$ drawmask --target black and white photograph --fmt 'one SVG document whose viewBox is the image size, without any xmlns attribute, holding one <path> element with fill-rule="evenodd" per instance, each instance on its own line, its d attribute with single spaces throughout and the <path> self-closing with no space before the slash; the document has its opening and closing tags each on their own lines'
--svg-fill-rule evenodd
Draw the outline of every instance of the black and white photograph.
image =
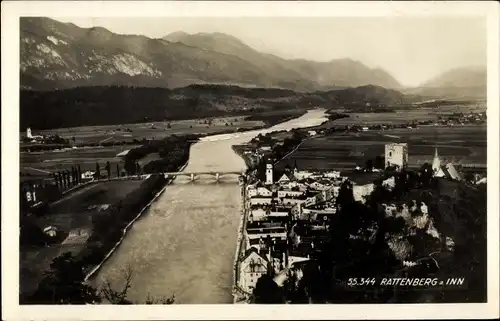
<svg viewBox="0 0 500 321">
<path fill-rule="evenodd" d="M 471 2 L 470 14 L 453 14 L 454 3 L 441 3 L 441 14 L 411 14 L 410 10 L 397 14 L 339 14 L 334 3 L 318 15 L 285 11 L 307 3 L 234 3 L 230 14 L 220 2 L 209 15 L 200 13 L 214 3 L 171 4 L 153 3 L 79 3 L 40 2 L 32 7 L 26 1 L 9 27 L 13 43 L 4 38 L 4 10 L 15 3 L 2 4 L 2 65 L 17 70 L 12 80 L 2 76 L 2 155 L 13 159 L 8 183 L 2 174 L 2 205 L 7 191 L 10 209 L 2 208 L 2 248 L 12 246 L 15 256 L 2 256 L 16 285 L 5 293 L 19 310 L 40 307 L 49 310 L 63 306 L 104 306 L 120 311 L 120 306 L 163 306 L 162 311 L 188 305 L 234 305 L 248 309 L 272 305 L 287 307 L 322 304 L 330 307 L 343 306 L 360 316 L 365 304 L 378 304 L 381 310 L 404 304 L 435 305 L 438 312 L 440 304 L 475 304 L 498 317 L 498 273 L 498 72 L 491 74 L 492 65 L 498 67 L 498 47 L 492 55 L 489 31 L 498 21 L 498 4 Z M 4 97 L 4 82 L 9 82 L 16 99 Z M 13 60 L 4 59 L 5 45 L 9 47 Z M 261 9 L 245 15 L 245 6 Z M 99 5 L 116 10 L 98 12 Z M 6 229 L 14 231 L 6 244 Z M 10 121 L 8 133 L 4 131 L 4 121 Z M 76 10 L 87 4 L 89 13 Z M 488 9 L 497 9 L 496 16 L 488 15 Z M 163 4 L 173 11 L 160 11 Z"/>
</svg>

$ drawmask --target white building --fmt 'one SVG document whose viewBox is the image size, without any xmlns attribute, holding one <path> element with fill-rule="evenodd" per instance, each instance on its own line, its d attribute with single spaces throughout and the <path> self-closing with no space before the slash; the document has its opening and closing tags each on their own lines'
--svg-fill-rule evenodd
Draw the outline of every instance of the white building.
<svg viewBox="0 0 500 321">
<path fill-rule="evenodd" d="M 364 185 L 354 185 L 353 188 L 353 194 L 355 201 L 359 201 L 364 203 L 365 199 L 365 197 L 373 192 L 374 188 L 374 184 L 368 184 Z"/>
<path fill-rule="evenodd" d="M 297 167 L 295 166 L 293 170 L 293 174 L 294 176 L 297 180 L 301 180 L 313 176 L 311 175 L 315 174 L 309 171 L 299 171 Z"/>
<path fill-rule="evenodd" d="M 329 178 L 340 178 L 340 171 L 331 171 L 323 173 L 323 176 Z"/>
<path fill-rule="evenodd" d="M 307 200 L 304 198 L 293 198 L 287 197 L 285 198 L 280 199 L 282 204 L 286 206 L 294 206 L 302 204 Z"/>
<path fill-rule="evenodd" d="M 91 171 L 87 171 L 83 173 L 82 172 L 81 177 L 83 179 L 90 179 L 94 178 L 95 172 Z"/>
<path fill-rule="evenodd" d="M 272 197 L 254 197 L 250 199 L 250 204 L 253 205 L 271 205 L 273 200 Z"/>
<path fill-rule="evenodd" d="M 57 228 L 53 226 L 48 226 L 44 228 L 43 232 L 49 236 L 52 237 L 56 236 L 57 232 Z"/>
<path fill-rule="evenodd" d="M 285 184 L 291 183 L 289 182 L 291 181 L 290 178 L 285 174 L 283 174 L 279 180 L 277 182 L 282 185 Z"/>
<path fill-rule="evenodd" d="M 257 248 L 251 247 L 245 254 L 245 256 L 241 259 L 240 263 L 239 276 L 239 285 L 242 289 L 248 293 L 252 293 L 259 278 L 263 275 L 268 273 L 268 267 L 269 263 L 266 256 L 259 254 Z"/>
<path fill-rule="evenodd" d="M 273 165 L 269 163 L 266 166 L 266 184 L 268 185 L 272 185 L 274 183 L 273 178 Z"/>
<path fill-rule="evenodd" d="M 399 170 L 407 167 L 408 161 L 408 147 L 407 143 L 393 143 L 385 145 L 385 167 L 394 166 Z"/>
<path fill-rule="evenodd" d="M 257 196 L 266 197 L 271 197 L 272 195 L 272 191 L 264 187 L 258 187 L 257 190 Z"/>
<path fill-rule="evenodd" d="M 278 190 L 278 195 L 277 193 L 278 198 L 294 197 L 298 197 L 304 195 L 305 192 L 304 191 L 296 190 Z"/>
</svg>

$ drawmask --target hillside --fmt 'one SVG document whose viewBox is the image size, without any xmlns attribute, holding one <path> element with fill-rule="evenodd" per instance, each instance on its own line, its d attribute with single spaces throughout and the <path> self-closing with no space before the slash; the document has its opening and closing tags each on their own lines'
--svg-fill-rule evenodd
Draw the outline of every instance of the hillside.
<svg viewBox="0 0 500 321">
<path fill-rule="evenodd" d="M 371 84 L 391 88 L 401 87 L 397 81 L 385 71 L 378 69 L 370 69 L 361 63 L 347 59 L 333 60 L 329 62 L 315 62 L 303 60 L 286 60 L 273 55 L 260 53 L 232 36 L 218 33 L 189 35 L 179 31 L 160 39 L 152 39 L 144 36 L 130 35 L 120 35 L 100 27 L 80 28 L 73 24 L 60 22 L 47 18 L 21 18 L 20 23 L 21 87 L 26 89 L 43 90 L 61 89 L 82 86 L 101 86 L 116 85 L 171 88 L 182 87 L 192 84 L 228 84 L 251 87 L 267 87 L 284 88 L 300 91 L 329 90 L 340 87 L 353 87 Z"/>
<path fill-rule="evenodd" d="M 326 92 L 302 93 L 283 89 L 261 88 L 247 88 L 234 86 L 212 85 L 191 85 L 186 87 L 174 89 L 114 86 L 81 87 L 50 91 L 42 91 L 22 90 L 20 98 L 20 126 L 23 131 L 27 126 L 36 129 L 48 129 L 66 127 L 96 125 L 116 124 L 196 118 L 226 115 L 250 115 L 266 111 L 293 110 L 303 110 L 317 106 L 329 108 L 350 102 L 355 102 L 363 105 L 367 102 L 378 104 L 399 104 L 404 97 L 399 92 L 374 86 L 366 86 Z"/>
<path fill-rule="evenodd" d="M 417 88 L 407 89 L 403 92 L 408 93 L 417 94 L 431 98 L 464 98 L 473 99 L 477 98 L 482 99 L 486 99 L 487 79 L 487 75 L 486 68 L 476 67 L 469 67 L 467 68 L 459 68 L 448 71 L 426 82 Z"/>
</svg>

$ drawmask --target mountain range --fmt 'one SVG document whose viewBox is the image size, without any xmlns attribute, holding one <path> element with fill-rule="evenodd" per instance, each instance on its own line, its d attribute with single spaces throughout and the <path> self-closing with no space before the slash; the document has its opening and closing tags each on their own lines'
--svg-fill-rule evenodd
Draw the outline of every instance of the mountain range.
<svg viewBox="0 0 500 321">
<path fill-rule="evenodd" d="M 487 71 L 485 67 L 465 67 L 453 69 L 443 73 L 416 88 L 402 89 L 403 92 L 407 94 L 413 94 L 423 96 L 430 98 L 470 98 L 468 99 L 486 98 L 487 78 Z"/>
<path fill-rule="evenodd" d="M 48 18 L 31 17 L 21 19 L 20 25 L 21 61 L 21 88 L 40 90 L 60 89 L 80 86 L 123 85 L 176 88 L 194 84 L 228 84 L 244 86 L 284 88 L 299 91 L 329 90 L 338 88 L 371 85 L 381 86 L 387 88 L 401 88 L 401 84 L 383 69 L 371 69 L 360 62 L 349 59 L 339 59 L 326 62 L 319 62 L 304 60 L 288 60 L 269 54 L 258 52 L 235 37 L 220 33 L 200 33 L 191 35 L 181 32 L 176 32 L 159 39 L 153 39 L 140 35 L 120 35 L 100 27 L 82 28 L 70 23 L 64 23 Z"/>
</svg>

